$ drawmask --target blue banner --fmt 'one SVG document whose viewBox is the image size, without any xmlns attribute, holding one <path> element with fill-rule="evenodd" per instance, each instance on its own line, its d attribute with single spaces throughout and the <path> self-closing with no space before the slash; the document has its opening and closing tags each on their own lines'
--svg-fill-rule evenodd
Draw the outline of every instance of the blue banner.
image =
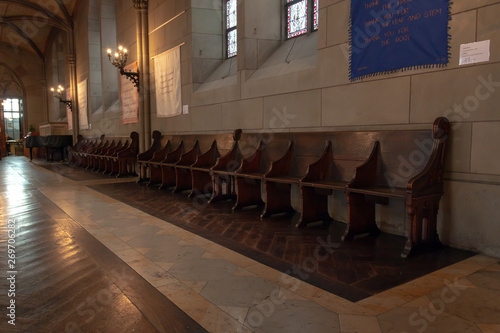
<svg viewBox="0 0 500 333">
<path fill-rule="evenodd" d="M 448 23 L 450 17 L 449 8 L 449 0 L 351 0 L 351 42 L 350 79 L 354 80 L 369 76 L 393 72 L 400 69 L 406 69 L 439 66 L 444 66 L 448 63 L 449 53 L 449 46 Z"/>
</svg>

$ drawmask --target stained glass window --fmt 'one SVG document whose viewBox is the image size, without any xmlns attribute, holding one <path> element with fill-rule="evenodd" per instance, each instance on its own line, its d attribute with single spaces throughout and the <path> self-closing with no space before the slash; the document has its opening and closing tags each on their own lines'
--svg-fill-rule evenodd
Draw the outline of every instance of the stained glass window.
<svg viewBox="0 0 500 333">
<path fill-rule="evenodd" d="M 313 3 L 314 8 L 313 13 L 313 30 L 317 30 L 318 28 L 318 14 L 319 16 L 318 9 L 318 0 L 314 0 Z"/>
<path fill-rule="evenodd" d="M 318 0 L 287 0 L 286 6 L 287 24 L 287 37 L 291 38 L 307 33 L 309 28 L 312 31 L 318 29 Z M 312 23 L 310 28 L 309 26 L 310 18 L 311 18 Z M 308 5 L 312 1 L 312 6 Z"/>
<path fill-rule="evenodd" d="M 227 39 L 227 58 L 233 57 L 237 55 L 237 0 L 226 0 L 226 9 L 227 23 L 226 27 Z"/>
</svg>

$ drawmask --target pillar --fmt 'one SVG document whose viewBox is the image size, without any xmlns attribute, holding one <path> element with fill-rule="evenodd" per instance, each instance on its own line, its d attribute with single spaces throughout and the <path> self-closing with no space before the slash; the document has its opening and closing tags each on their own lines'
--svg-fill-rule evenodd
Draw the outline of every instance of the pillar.
<svg viewBox="0 0 500 333">
<path fill-rule="evenodd" d="M 150 105 L 149 80 L 149 51 L 148 28 L 148 0 L 133 0 L 134 6 L 136 10 L 136 21 L 137 43 L 137 56 L 138 68 L 140 75 L 139 108 L 139 119 L 141 128 L 142 128 L 140 140 L 141 144 L 141 151 L 145 151 L 149 148 L 151 140 L 150 138 L 151 128 Z"/>
</svg>

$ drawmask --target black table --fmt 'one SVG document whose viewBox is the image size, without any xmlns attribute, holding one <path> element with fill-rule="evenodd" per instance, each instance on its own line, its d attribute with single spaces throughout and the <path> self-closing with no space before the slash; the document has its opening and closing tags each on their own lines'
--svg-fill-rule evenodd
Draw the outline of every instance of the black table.
<svg viewBox="0 0 500 333">
<path fill-rule="evenodd" d="M 51 135 L 49 136 L 30 136 L 26 137 L 25 143 L 25 147 L 30 149 L 30 162 L 32 159 L 32 148 L 37 147 L 45 147 L 47 150 L 47 156 L 46 158 L 48 162 L 50 157 L 50 161 L 53 161 L 53 149 L 59 149 L 61 153 L 61 156 L 64 160 L 64 149 L 69 146 L 73 145 L 73 136 L 69 135 Z"/>
</svg>

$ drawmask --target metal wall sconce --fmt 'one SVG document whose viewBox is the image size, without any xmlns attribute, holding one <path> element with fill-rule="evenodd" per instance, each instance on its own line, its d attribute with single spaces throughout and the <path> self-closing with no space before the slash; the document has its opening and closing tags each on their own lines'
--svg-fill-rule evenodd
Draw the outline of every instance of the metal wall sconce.
<svg viewBox="0 0 500 333">
<path fill-rule="evenodd" d="M 51 86 L 50 91 L 53 92 L 53 96 L 59 99 L 61 103 L 64 103 L 72 112 L 72 101 L 70 100 L 65 100 L 63 99 L 61 94 L 64 89 L 61 85 L 58 85 L 57 90 Z"/>
<path fill-rule="evenodd" d="M 119 73 L 126 76 L 130 81 L 134 83 L 134 85 L 139 92 L 139 72 L 133 72 L 125 71 L 124 68 L 126 64 L 127 60 L 128 52 L 127 54 L 127 49 L 120 45 L 114 55 L 111 49 L 107 50 L 108 59 L 115 67 L 119 69 Z"/>
</svg>

